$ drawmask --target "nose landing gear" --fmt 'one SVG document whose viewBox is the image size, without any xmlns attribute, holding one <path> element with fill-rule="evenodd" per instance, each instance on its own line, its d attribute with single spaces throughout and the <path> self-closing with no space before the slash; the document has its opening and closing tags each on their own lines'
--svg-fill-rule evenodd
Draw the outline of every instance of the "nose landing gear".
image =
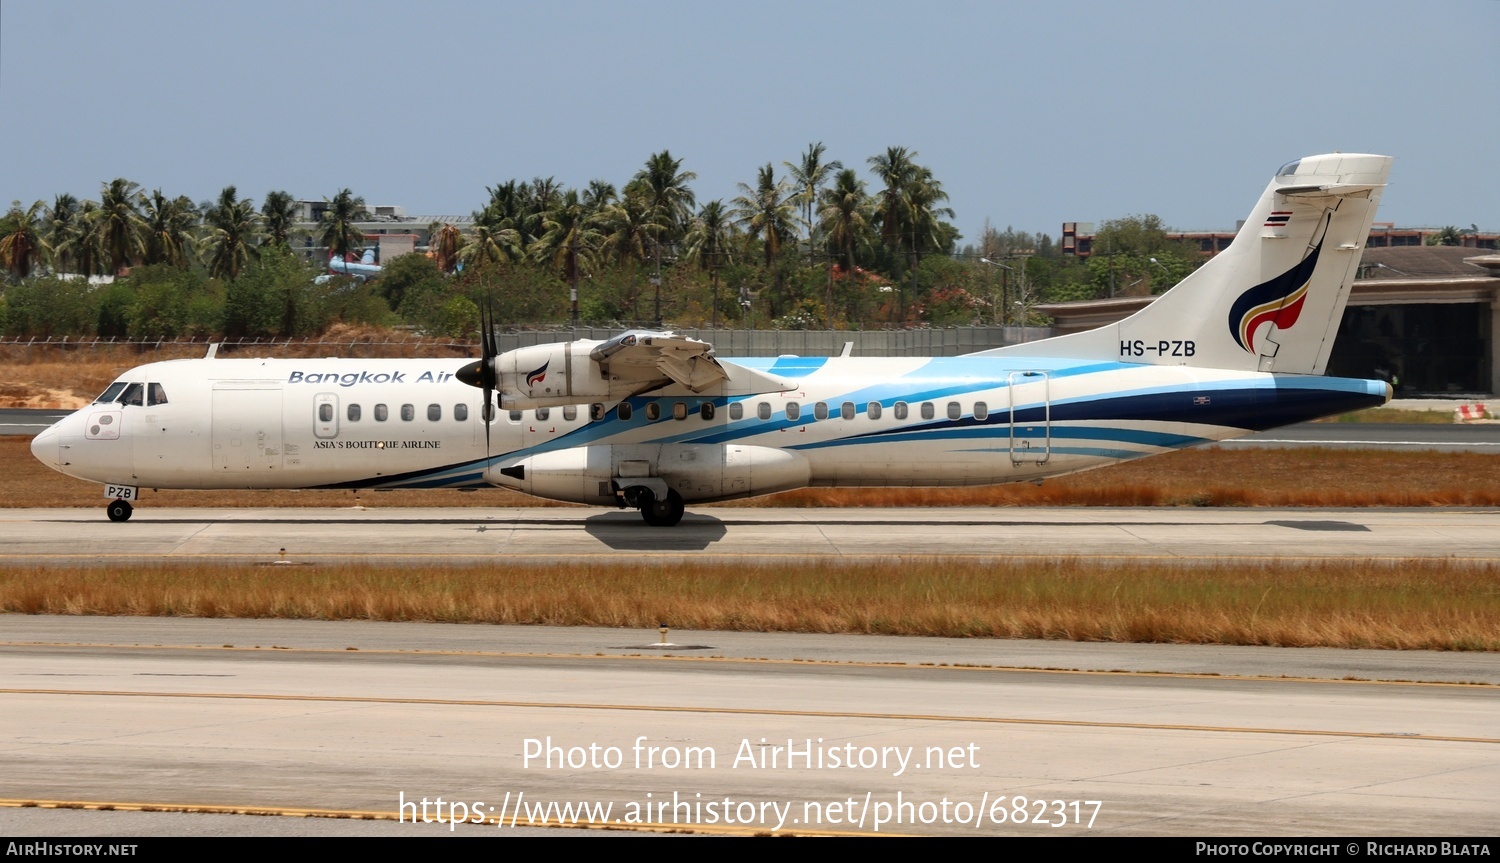
<svg viewBox="0 0 1500 863">
<path fill-rule="evenodd" d="M 126 500 L 117 499 L 112 501 L 107 505 L 106 510 L 109 519 L 114 522 L 124 522 L 130 519 L 133 512 L 133 506 Z"/>
</svg>

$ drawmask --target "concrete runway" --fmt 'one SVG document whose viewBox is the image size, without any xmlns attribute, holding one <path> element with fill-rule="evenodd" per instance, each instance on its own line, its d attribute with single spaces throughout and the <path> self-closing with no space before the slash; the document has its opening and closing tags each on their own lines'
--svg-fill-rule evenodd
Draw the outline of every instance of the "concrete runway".
<svg viewBox="0 0 1500 863">
<path fill-rule="evenodd" d="M 463 802 L 470 834 L 505 836 L 527 824 L 573 820 L 548 804 L 610 806 L 608 825 L 740 834 L 766 831 L 1009 835 L 1492 836 L 1500 829 L 1500 671 L 1493 657 L 1458 654 L 692 632 L 672 632 L 676 650 L 651 649 L 656 632 L 385 623 L 0 616 L 0 799 L 0 832 L 53 834 L 446 834 L 449 826 L 397 824 L 402 800 Z M 367 821 L 134 812 L 143 806 L 207 813 L 258 811 L 388 819 Z M 114 807 L 114 811 L 17 808 L 23 802 Z"/>
<path fill-rule="evenodd" d="M 676 528 L 648 528 L 634 512 L 579 508 L 462 509 L 328 508 L 207 509 L 139 507 L 129 523 L 110 523 L 99 509 L 0 509 L 0 545 L 10 563 L 108 564 L 125 561 L 275 561 L 283 548 L 290 562 L 314 564 L 355 561 L 378 564 L 442 561 L 478 565 L 602 558 L 709 561 L 899 558 L 946 556 L 1071 556 L 1106 559 L 1425 558 L 1500 559 L 1500 509 L 1458 508 L 1390 509 L 1141 508 L 693 509 Z"/>
</svg>

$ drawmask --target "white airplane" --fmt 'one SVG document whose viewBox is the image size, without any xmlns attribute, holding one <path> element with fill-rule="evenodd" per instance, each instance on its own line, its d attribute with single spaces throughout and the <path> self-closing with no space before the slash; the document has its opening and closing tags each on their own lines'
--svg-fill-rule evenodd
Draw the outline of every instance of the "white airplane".
<svg viewBox="0 0 1500 863">
<path fill-rule="evenodd" d="M 204 359 L 157 362 L 129 370 L 89 406 L 52 425 L 31 443 L 35 457 L 65 474 L 105 484 L 109 518 L 125 522 L 144 488 L 464 488 L 499 486 L 562 501 L 638 508 L 649 525 L 674 526 L 688 503 L 719 501 L 812 486 L 962 486 L 1036 480 L 1387 402 L 1392 392 L 1385 381 L 1322 377 L 1391 160 L 1377 155 L 1333 154 L 1305 158 L 1280 168 L 1230 246 L 1145 309 L 1118 323 L 1087 332 L 951 358 L 793 357 L 722 360 L 707 343 L 660 332 L 631 332 L 611 339 L 532 346 L 497 355 L 487 321 L 482 360 Z"/>
</svg>

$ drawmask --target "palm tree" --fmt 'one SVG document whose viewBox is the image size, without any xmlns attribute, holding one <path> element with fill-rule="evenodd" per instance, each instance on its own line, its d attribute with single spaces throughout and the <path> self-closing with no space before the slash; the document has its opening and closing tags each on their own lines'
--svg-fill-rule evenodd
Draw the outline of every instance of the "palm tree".
<svg viewBox="0 0 1500 863">
<path fill-rule="evenodd" d="M 466 241 L 462 231 L 452 224 L 434 222 L 429 229 L 429 252 L 440 270 L 445 273 L 452 273 L 455 269 Z"/>
<path fill-rule="evenodd" d="M 657 239 L 663 233 L 663 226 L 654 221 L 654 215 L 645 185 L 637 181 L 626 185 L 624 197 L 600 210 L 597 215 L 597 224 L 604 238 L 600 250 L 601 254 L 629 267 L 631 279 L 628 301 L 633 318 L 636 314 L 639 268 L 655 248 Z"/>
<path fill-rule="evenodd" d="M 694 172 L 680 170 L 682 160 L 671 158 L 669 151 L 664 150 L 649 157 L 644 168 L 635 175 L 634 182 L 640 183 L 652 211 L 654 222 L 663 226 L 667 233 L 664 241 L 675 239 L 681 228 L 691 216 L 695 201 L 695 196 L 688 184 L 697 178 Z"/>
<path fill-rule="evenodd" d="M 786 183 L 775 179 L 773 166 L 769 163 L 758 171 L 757 185 L 753 188 L 743 183 L 738 184 L 742 194 L 733 201 L 735 209 L 731 214 L 746 227 L 748 238 L 762 237 L 766 267 L 770 267 L 783 242 L 795 235 L 797 218 L 793 208 L 792 197 Z"/>
<path fill-rule="evenodd" d="M 197 209 L 191 200 L 184 195 L 170 200 L 158 189 L 145 199 L 144 210 L 145 249 L 144 264 L 166 263 L 183 269 L 187 267 L 188 254 L 193 246 L 192 230 L 198 221 Z"/>
<path fill-rule="evenodd" d="M 863 181 L 859 179 L 854 169 L 844 169 L 836 176 L 833 186 L 823 192 L 819 217 L 824 235 L 831 247 L 838 250 L 843 257 L 845 272 L 853 272 L 855 252 L 869 241 L 873 216 Z"/>
<path fill-rule="evenodd" d="M 52 249 L 54 270 L 58 272 L 71 272 L 76 246 L 87 229 L 80 215 L 80 204 L 72 194 L 63 193 L 55 196 L 54 203 L 48 212 L 44 228 L 45 240 Z"/>
<path fill-rule="evenodd" d="M 101 275 L 107 272 L 106 263 L 107 256 L 104 241 L 104 222 L 99 204 L 90 200 L 85 200 L 79 208 L 76 219 L 77 228 L 69 242 L 67 253 L 73 258 L 77 272 L 85 276 Z"/>
<path fill-rule="evenodd" d="M 801 208 L 804 222 L 808 229 L 809 249 L 810 254 L 815 226 L 813 212 L 818 203 L 820 189 L 830 176 L 844 167 L 839 161 L 823 163 L 822 157 L 826 149 L 822 142 L 809 145 L 807 152 L 803 154 L 800 164 L 783 163 L 789 170 L 792 185 L 797 189 L 796 201 Z"/>
<path fill-rule="evenodd" d="M 141 194 L 137 184 L 121 177 L 103 185 L 97 218 L 104 252 L 114 275 L 119 276 L 144 255 L 145 250 L 143 241 L 144 223 L 139 211 Z"/>
<path fill-rule="evenodd" d="M 723 264 L 733 261 L 734 224 L 721 199 L 705 203 L 686 235 L 686 259 L 711 272 L 713 290 L 712 327 L 716 329 L 718 325 L 718 273 Z"/>
<path fill-rule="evenodd" d="M 595 214 L 591 214 L 575 189 L 562 194 L 558 203 L 543 218 L 544 233 L 532 245 L 530 251 L 533 259 L 540 263 L 550 263 L 561 268 L 563 278 L 570 283 L 572 319 L 574 327 L 579 323 L 578 284 L 582 270 L 592 264 L 604 238 L 597 228 Z"/>
<path fill-rule="evenodd" d="M 697 178 L 695 173 L 681 170 L 682 159 L 673 159 L 667 149 L 649 156 L 645 167 L 635 175 L 633 182 L 640 184 L 649 203 L 652 222 L 660 226 L 660 232 L 653 243 L 655 262 L 655 320 L 659 325 L 661 321 L 660 289 L 661 285 L 661 245 L 675 241 L 681 234 L 682 227 L 691 216 L 696 197 L 688 184 Z"/>
<path fill-rule="evenodd" d="M 868 162 L 876 176 L 886 186 L 880 193 L 874 217 L 881 230 L 882 243 L 891 251 L 893 258 L 899 255 L 900 246 L 905 237 L 908 219 L 904 194 L 911 180 L 919 170 L 914 162 L 917 152 L 908 152 L 905 147 L 890 147 L 885 154 L 871 157 Z"/>
<path fill-rule="evenodd" d="M 476 222 L 469 240 L 458 249 L 457 259 L 467 267 L 483 263 L 507 262 L 519 260 L 524 257 L 521 233 L 512 227 L 497 228 L 486 222 Z"/>
<path fill-rule="evenodd" d="M 261 209 L 262 221 L 267 241 L 271 245 L 288 246 L 298 213 L 298 203 L 286 191 L 271 191 L 266 195 Z"/>
<path fill-rule="evenodd" d="M 217 202 L 209 208 L 204 218 L 209 230 L 207 238 L 210 276 L 234 281 L 252 258 L 258 253 L 255 247 L 259 234 L 259 218 L 254 208 L 252 199 L 238 199 L 236 187 L 230 186 L 222 190 Z"/>
<path fill-rule="evenodd" d="M 331 258 L 336 257 L 342 258 L 351 252 L 359 251 L 363 245 L 364 236 L 355 223 L 368 217 L 363 198 L 354 196 L 349 188 L 340 190 L 329 202 L 322 219 L 324 227 L 320 242 L 327 250 Z"/>
<path fill-rule="evenodd" d="M 954 238 L 951 226 L 941 221 L 939 217 L 953 218 L 954 214 L 951 208 L 935 206 L 948 199 L 947 193 L 943 191 L 941 183 L 934 179 L 930 169 L 919 166 L 908 182 L 903 196 L 910 227 L 914 265 L 919 265 L 923 252 L 941 250 L 949 246 Z"/>
<path fill-rule="evenodd" d="M 19 201 L 13 201 L 11 207 L 4 220 L 4 236 L 0 238 L 0 265 L 18 279 L 29 277 L 32 269 L 41 263 L 44 255 L 50 254 L 50 250 L 42 236 L 43 225 L 42 214 L 46 208 L 44 202 L 38 199 L 29 207 L 23 210 Z"/>
<path fill-rule="evenodd" d="M 590 182 L 583 195 L 583 202 L 590 212 L 597 212 L 616 202 L 618 196 L 614 185 L 602 179 L 595 179 Z"/>
</svg>

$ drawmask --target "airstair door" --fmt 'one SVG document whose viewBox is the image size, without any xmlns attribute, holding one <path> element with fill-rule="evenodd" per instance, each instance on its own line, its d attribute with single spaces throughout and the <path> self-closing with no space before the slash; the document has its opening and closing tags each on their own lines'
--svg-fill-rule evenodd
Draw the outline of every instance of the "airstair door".
<svg viewBox="0 0 1500 863">
<path fill-rule="evenodd" d="M 1050 377 L 1046 371 L 1019 371 L 1010 373 L 1008 383 L 1010 418 L 1009 450 L 1013 467 L 1028 464 L 1043 465 L 1049 461 L 1051 446 Z"/>
</svg>

